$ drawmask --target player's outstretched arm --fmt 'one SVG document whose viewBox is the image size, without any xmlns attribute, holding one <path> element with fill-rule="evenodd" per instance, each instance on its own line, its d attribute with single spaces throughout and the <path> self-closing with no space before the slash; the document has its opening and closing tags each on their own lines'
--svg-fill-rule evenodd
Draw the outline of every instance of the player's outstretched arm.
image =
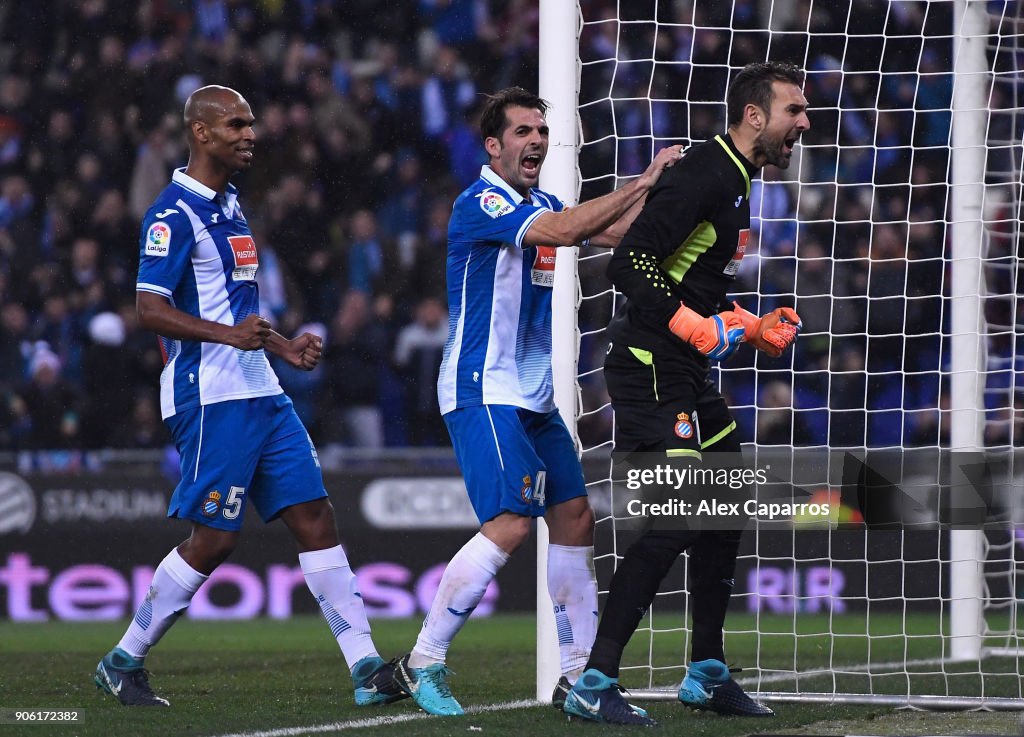
<svg viewBox="0 0 1024 737">
<path fill-rule="evenodd" d="M 622 216 L 603 231 L 590 238 L 589 245 L 597 247 L 613 248 L 617 247 L 625 236 L 633 222 L 642 210 L 649 194 L 645 192 Z M 680 158 L 686 157 L 683 149 L 680 153 Z"/>
<path fill-rule="evenodd" d="M 241 350 L 255 350 L 263 347 L 271 333 L 269 321 L 253 313 L 236 325 L 231 326 L 195 317 L 175 308 L 165 297 L 151 292 L 137 291 L 137 310 L 140 326 L 167 338 L 225 344 Z"/>
<path fill-rule="evenodd" d="M 572 246 L 601 233 L 618 220 L 640 201 L 659 179 L 663 171 L 678 162 L 682 155 L 682 146 L 676 145 L 661 150 L 643 174 L 614 192 L 557 213 L 547 212 L 538 217 L 530 226 L 521 244 L 525 247 L 540 245 L 553 246 Z"/>
<path fill-rule="evenodd" d="M 269 336 L 264 345 L 265 349 L 271 353 L 281 358 L 294 367 L 309 371 L 315 368 L 319 363 L 322 353 L 322 341 L 320 337 L 307 332 L 290 340 L 286 339 L 275 331 L 271 330 Z"/>
</svg>

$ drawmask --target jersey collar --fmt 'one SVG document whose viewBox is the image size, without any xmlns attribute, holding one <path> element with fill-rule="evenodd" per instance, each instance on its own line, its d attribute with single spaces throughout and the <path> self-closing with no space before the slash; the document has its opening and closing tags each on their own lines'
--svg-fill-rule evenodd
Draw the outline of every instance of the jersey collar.
<svg viewBox="0 0 1024 737">
<path fill-rule="evenodd" d="M 185 173 L 186 168 L 182 167 L 174 170 L 172 177 L 172 181 L 187 190 L 209 201 L 215 201 L 218 197 L 218 193 L 212 189 Z M 234 203 L 237 198 L 237 188 L 233 185 L 229 183 L 227 186 L 225 200 L 232 210 Z"/>
<path fill-rule="evenodd" d="M 750 194 L 750 178 L 759 170 L 740 153 L 728 132 L 723 135 L 716 135 L 714 140 L 718 142 L 736 165 L 744 179 L 746 186 L 746 195 L 749 200 Z"/>
<path fill-rule="evenodd" d="M 502 188 L 508 196 L 517 206 L 523 202 L 524 198 L 492 169 L 489 165 L 482 165 L 480 177 L 488 183 L 494 186 Z"/>
</svg>

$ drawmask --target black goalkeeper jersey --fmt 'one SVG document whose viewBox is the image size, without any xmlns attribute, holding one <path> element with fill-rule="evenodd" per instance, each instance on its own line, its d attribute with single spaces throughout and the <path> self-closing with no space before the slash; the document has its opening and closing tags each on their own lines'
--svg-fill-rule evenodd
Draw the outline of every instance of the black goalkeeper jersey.
<svg viewBox="0 0 1024 737">
<path fill-rule="evenodd" d="M 735 278 L 749 238 L 750 218 L 750 179 L 758 170 L 737 150 L 727 133 L 690 148 L 680 162 L 664 172 L 649 193 L 644 207 L 613 254 L 607 269 L 608 277 L 627 299 L 608 326 L 611 340 L 647 350 L 667 349 L 689 353 L 687 345 L 668 330 L 668 323 L 682 302 L 704 317 L 731 308 L 725 297 Z"/>
</svg>

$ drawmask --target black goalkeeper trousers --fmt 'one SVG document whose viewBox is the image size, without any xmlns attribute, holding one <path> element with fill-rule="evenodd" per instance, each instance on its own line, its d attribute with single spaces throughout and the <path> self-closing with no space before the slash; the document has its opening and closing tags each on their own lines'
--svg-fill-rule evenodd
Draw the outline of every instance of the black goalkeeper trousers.
<svg viewBox="0 0 1024 737">
<path fill-rule="evenodd" d="M 689 550 L 689 584 L 693 615 L 693 627 L 691 641 L 691 661 L 711 659 L 725 660 L 722 630 L 734 583 L 736 561 L 742 530 L 712 531 L 666 531 L 652 530 L 645 533 L 628 548 L 614 575 L 588 667 L 596 668 L 610 677 L 617 677 L 622 652 L 654 598 L 665 576 L 683 551 Z"/>
</svg>

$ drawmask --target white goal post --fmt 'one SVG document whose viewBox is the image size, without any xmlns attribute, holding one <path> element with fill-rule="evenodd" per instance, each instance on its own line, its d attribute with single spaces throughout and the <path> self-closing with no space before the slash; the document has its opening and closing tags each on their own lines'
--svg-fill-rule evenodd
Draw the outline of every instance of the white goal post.
<svg viewBox="0 0 1024 737">
<path fill-rule="evenodd" d="M 736 283 L 741 301 L 814 310 L 794 354 L 773 364 L 759 360 L 723 367 L 718 376 L 750 449 L 762 450 L 775 417 L 786 415 L 783 434 L 766 441 L 773 447 L 844 448 L 1004 453 L 1014 482 L 1024 483 L 1016 449 L 1024 444 L 1024 313 L 1021 210 L 1024 96 L 1024 12 L 1018 3 L 951 0 L 870 4 L 816 0 L 645 0 L 613 3 L 539 0 L 539 95 L 549 101 L 550 149 L 540 185 L 571 205 L 620 186 L 664 144 L 699 142 L 724 129 L 724 83 L 743 63 L 768 59 L 792 61 L 806 69 L 817 90 L 833 84 L 835 99 L 817 99 L 808 90 L 813 135 L 818 119 L 832 120 L 836 141 L 805 135 L 789 172 L 770 174 L 751 203 L 755 239 Z M 1001 525 L 933 532 L 783 532 L 757 522 L 747 529 L 726 636 L 727 655 L 745 668 L 738 680 L 761 700 L 875 704 L 927 708 L 1024 709 L 1024 528 L 1019 491 Z M 601 377 L 602 331 L 619 299 L 603 276 L 606 256 L 560 248 L 556 263 L 552 329 L 556 403 L 580 448 L 598 521 L 597 564 L 603 599 L 610 573 L 621 556 L 610 473 L 611 411 Z M 621 680 L 636 699 L 674 699 L 689 640 L 685 555 L 667 580 L 625 655 Z M 557 639 L 546 586 L 546 529 L 538 524 L 536 697 L 548 700 L 559 675 Z M 836 481 L 830 467 L 821 486 L 827 495 Z M 830 231 L 843 253 L 821 240 Z M 934 288 L 921 282 L 922 274 L 935 276 Z M 877 68 L 863 68 L 875 52 Z M 853 393 L 861 406 L 842 403 Z M 921 251 L 929 236 L 939 244 Z"/>
</svg>

